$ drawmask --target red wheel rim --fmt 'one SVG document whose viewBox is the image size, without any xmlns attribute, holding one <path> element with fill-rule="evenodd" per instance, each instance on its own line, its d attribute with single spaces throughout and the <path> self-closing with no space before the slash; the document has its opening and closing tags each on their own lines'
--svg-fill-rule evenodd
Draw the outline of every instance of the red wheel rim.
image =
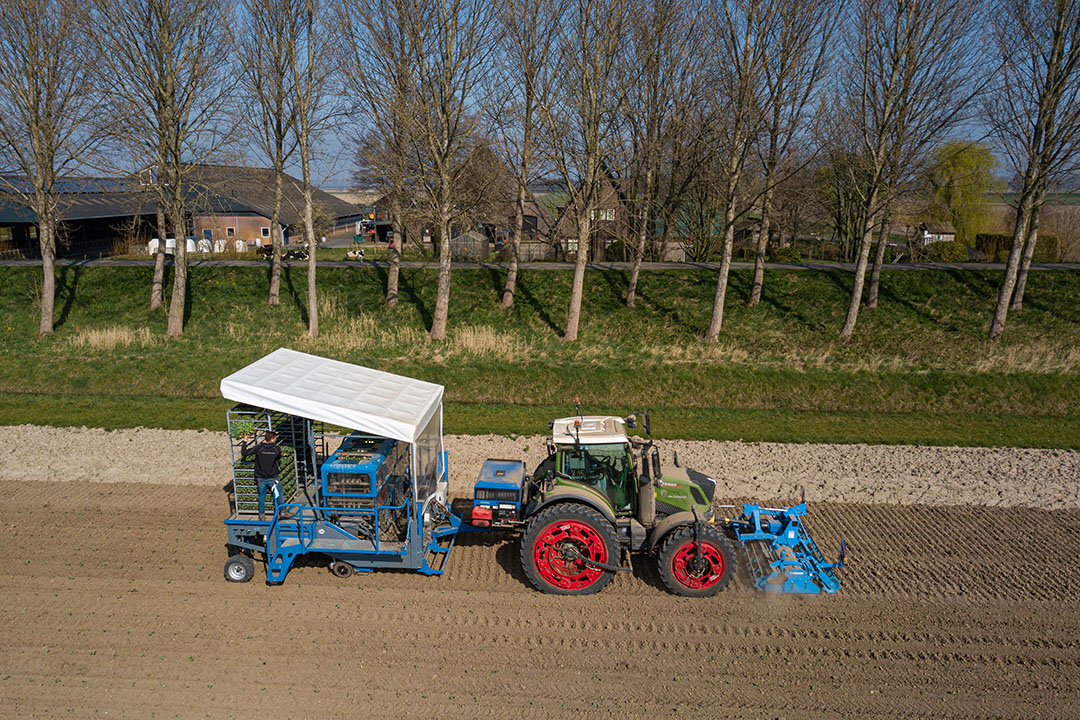
<svg viewBox="0 0 1080 720">
<path fill-rule="evenodd" d="M 604 571 L 583 564 L 582 557 L 601 563 L 607 563 L 607 546 L 601 534 L 588 524 L 573 520 L 552 523 L 540 533 L 533 545 L 533 562 L 542 578 L 555 587 L 566 590 L 578 590 L 589 586 L 600 578 Z"/>
<path fill-rule="evenodd" d="M 704 589 L 714 586 L 722 578 L 725 568 L 724 558 L 719 548 L 707 542 L 696 543 L 690 540 L 678 549 L 671 562 L 672 573 L 680 584 L 690 589 Z"/>
</svg>

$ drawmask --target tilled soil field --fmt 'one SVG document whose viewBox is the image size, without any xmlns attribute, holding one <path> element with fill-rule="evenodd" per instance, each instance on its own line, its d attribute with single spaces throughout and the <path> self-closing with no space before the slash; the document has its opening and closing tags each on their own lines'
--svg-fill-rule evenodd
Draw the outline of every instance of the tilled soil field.
<svg viewBox="0 0 1080 720">
<path fill-rule="evenodd" d="M 339 580 L 318 564 L 295 568 L 284 585 L 230 584 L 222 579 L 227 501 L 220 482 L 51 482 L 13 475 L 11 461 L 0 467 L 5 551 L 0 559 L 0 717 L 296 717 L 461 717 L 466 718 L 785 717 L 1080 718 L 1080 574 L 1076 573 L 1080 509 L 996 506 L 990 493 L 982 505 L 814 502 L 809 517 L 816 539 L 831 555 L 844 535 L 851 556 L 840 595 L 823 597 L 770 597 L 753 592 L 744 575 L 717 597 L 696 601 L 667 595 L 654 569 L 642 561 L 595 597 L 563 598 L 541 595 L 525 585 L 513 539 L 482 534 L 461 539 L 442 578 L 387 571 Z M 78 467 L 80 450 L 52 431 L 56 444 L 36 460 L 63 480 L 66 455 Z M 194 455 L 180 443 L 147 443 L 162 463 Z M 25 450 L 18 467 L 35 462 Z M 1046 458 L 1049 475 L 1062 470 Z"/>
</svg>

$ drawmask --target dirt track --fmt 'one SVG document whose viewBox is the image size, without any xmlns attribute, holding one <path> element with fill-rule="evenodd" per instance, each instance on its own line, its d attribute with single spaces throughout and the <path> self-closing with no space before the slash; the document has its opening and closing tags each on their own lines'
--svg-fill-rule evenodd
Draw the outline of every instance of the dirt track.
<svg viewBox="0 0 1080 720">
<path fill-rule="evenodd" d="M 317 565 L 295 568 L 281 587 L 223 581 L 226 459 L 220 436 L 193 432 L 60 430 L 0 427 L 0 441 L 13 450 L 0 459 L 5 551 L 0 557 L 0 714 L 4 717 L 472 718 L 783 717 L 1080 718 L 1080 575 L 1076 571 L 1080 517 L 1076 453 L 1005 450 L 680 444 L 686 462 L 722 462 L 730 469 L 724 493 L 770 496 L 804 482 L 812 495 L 890 503 L 813 502 L 810 520 L 815 537 L 830 556 L 846 536 L 851 560 L 840 595 L 818 598 L 762 596 L 742 577 L 715 599 L 689 600 L 668 596 L 652 567 L 642 562 L 596 597 L 562 598 L 541 595 L 525 585 L 513 541 L 493 536 L 464 537 L 442 578 L 387 572 L 339 580 Z M 458 489 L 470 480 L 480 457 L 537 453 L 536 439 L 455 438 L 448 441 Z M 936 506 L 911 503 L 932 497 Z"/>
<path fill-rule="evenodd" d="M 224 495 L 208 486 L 0 481 L 7 506 L 3 522 L 7 548 L 0 562 L 0 706 L 5 717 L 426 717 L 907 717 L 1076 717 L 1080 690 L 1080 577 L 1075 571 L 1080 512 L 1027 509 L 943 508 L 817 503 L 811 519 L 819 542 L 832 553 L 842 533 L 849 541 L 852 559 L 841 595 L 819 598 L 765 597 L 740 581 L 716 598 L 696 602 L 666 595 L 651 568 L 637 567 L 634 577 L 621 576 L 599 596 L 571 599 L 542 596 L 524 585 L 512 543 L 484 536 L 460 542 L 444 578 L 386 572 L 339 581 L 321 567 L 300 567 L 279 587 L 228 584 L 222 579 Z"/>
</svg>

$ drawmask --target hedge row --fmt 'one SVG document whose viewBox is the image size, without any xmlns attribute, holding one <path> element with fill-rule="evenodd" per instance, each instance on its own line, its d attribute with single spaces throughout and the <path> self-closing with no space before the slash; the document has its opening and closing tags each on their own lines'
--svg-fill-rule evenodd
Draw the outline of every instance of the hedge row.
<svg viewBox="0 0 1080 720">
<path fill-rule="evenodd" d="M 975 238 L 975 247 L 986 255 L 987 260 L 993 262 L 1006 262 L 1012 247 L 1012 234 L 998 233 L 978 233 Z M 1038 235 L 1032 262 L 1058 262 L 1060 255 L 1059 239 L 1052 235 Z"/>
</svg>

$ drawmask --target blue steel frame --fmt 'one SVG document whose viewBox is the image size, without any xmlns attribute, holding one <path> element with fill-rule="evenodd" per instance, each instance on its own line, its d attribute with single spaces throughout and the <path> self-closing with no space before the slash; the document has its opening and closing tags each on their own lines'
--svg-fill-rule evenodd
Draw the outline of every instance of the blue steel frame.
<svg viewBox="0 0 1080 720">
<path fill-rule="evenodd" d="M 282 583 L 298 557 L 315 552 L 328 556 L 334 561 L 345 563 L 362 572 L 385 568 L 413 569 L 427 575 L 442 575 L 462 522 L 433 497 L 425 500 L 412 495 L 399 504 L 364 508 L 331 507 L 319 501 L 320 483 L 315 502 L 290 502 L 276 507 L 268 521 L 236 516 L 225 520 L 229 545 L 252 553 L 265 552 L 267 563 L 266 580 L 270 583 Z M 374 539 L 361 538 L 326 520 L 327 513 L 342 516 L 373 515 L 377 524 L 379 512 L 391 512 L 406 508 L 408 533 L 404 542 L 380 541 L 376 531 Z M 448 452 L 442 451 L 438 457 L 436 478 L 445 478 L 448 470 Z M 411 454 L 409 466 L 410 475 L 415 472 Z M 434 562 L 440 555 L 442 562 Z"/>
<path fill-rule="evenodd" d="M 817 594 L 822 592 L 833 594 L 840 590 L 840 582 L 834 570 L 844 567 L 846 547 L 842 540 L 841 556 L 836 563 L 827 562 L 806 529 L 802 519 L 808 512 L 806 502 L 784 508 L 771 508 L 745 503 L 741 516 L 732 521 L 732 529 L 737 539 L 747 549 L 748 567 L 756 588 L 765 592 L 781 593 Z M 764 563 L 751 552 L 749 543 L 760 542 L 766 550 Z"/>
</svg>

